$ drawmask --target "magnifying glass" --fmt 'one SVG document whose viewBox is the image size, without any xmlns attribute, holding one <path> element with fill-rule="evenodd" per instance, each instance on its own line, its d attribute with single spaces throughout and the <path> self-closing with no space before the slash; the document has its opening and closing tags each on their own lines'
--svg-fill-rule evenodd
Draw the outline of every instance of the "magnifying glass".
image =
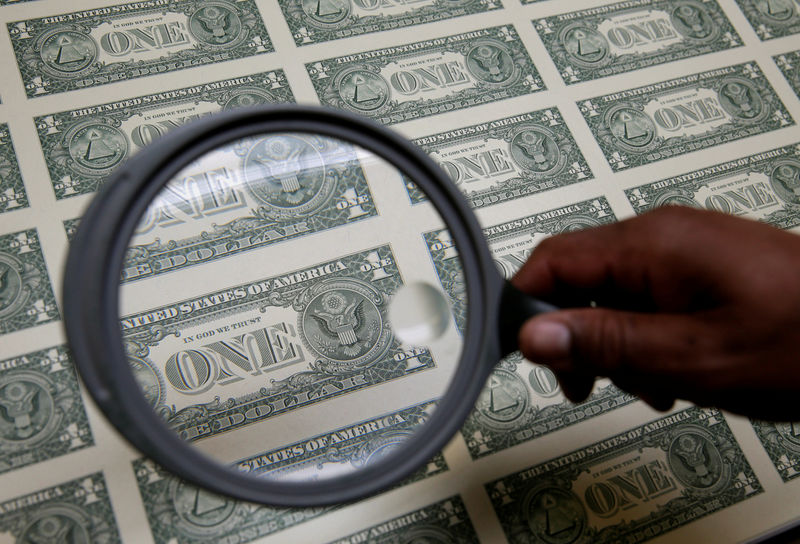
<svg viewBox="0 0 800 544">
<path fill-rule="evenodd" d="M 460 192 L 431 159 L 403 138 L 370 121 L 344 112 L 305 106 L 281 105 L 216 114 L 172 131 L 125 163 L 91 203 L 72 241 L 65 272 L 64 309 L 67 332 L 77 367 L 91 395 L 114 426 L 136 447 L 171 472 L 202 487 L 246 501 L 300 507 L 345 502 L 371 495 L 401 481 L 436 455 L 465 422 L 496 362 L 515 349 L 519 328 L 528 317 L 556 308 L 522 294 L 505 281 L 496 269 L 478 223 Z M 112 144 L 99 139 L 86 141 L 86 156 L 102 156 Z"/>
</svg>

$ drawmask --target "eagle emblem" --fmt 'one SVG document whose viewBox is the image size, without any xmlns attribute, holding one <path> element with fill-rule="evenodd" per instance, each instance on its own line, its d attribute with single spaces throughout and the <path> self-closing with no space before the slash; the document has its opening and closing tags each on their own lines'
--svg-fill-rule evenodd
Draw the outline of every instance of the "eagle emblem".
<svg viewBox="0 0 800 544">
<path fill-rule="evenodd" d="M 299 326 L 304 343 L 330 364 L 335 363 L 349 369 L 365 366 L 375 363 L 384 355 L 391 342 L 391 336 L 381 311 L 384 301 L 383 295 L 368 283 L 350 278 L 339 278 L 318 283 L 307 292 L 307 301 L 299 316 Z"/>
<path fill-rule="evenodd" d="M 337 337 L 342 347 L 354 344 L 359 340 L 356 331 L 364 322 L 363 300 L 351 300 L 345 294 L 337 292 L 330 292 L 323 296 L 321 302 L 322 309 L 318 309 L 315 313 L 309 315 L 320 324 L 321 329 L 333 337 Z"/>
</svg>

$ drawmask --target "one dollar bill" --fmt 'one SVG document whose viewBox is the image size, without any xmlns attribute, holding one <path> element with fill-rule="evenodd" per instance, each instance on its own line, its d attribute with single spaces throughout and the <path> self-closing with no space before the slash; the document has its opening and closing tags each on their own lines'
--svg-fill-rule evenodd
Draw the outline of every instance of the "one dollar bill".
<svg viewBox="0 0 800 544">
<path fill-rule="evenodd" d="M 756 62 L 725 67 L 585 100 L 579 106 L 594 136 L 614 171 L 647 164 L 793 125 L 794 121 Z"/>
<path fill-rule="evenodd" d="M 760 220 L 786 230 L 800 225 L 800 144 L 795 144 L 736 159 L 691 172 L 624 190 L 637 215 L 664 205 L 680 205 L 703 208 Z"/>
<path fill-rule="evenodd" d="M 800 422 L 785 422 L 777 423 L 773 422 L 753 421 L 752 425 L 759 439 L 778 473 L 784 482 L 800 477 Z"/>
<path fill-rule="evenodd" d="M 383 124 L 391 124 L 498 101 L 543 90 L 545 86 L 514 27 L 507 25 L 468 32 L 394 47 L 357 53 L 343 57 L 327 59 L 305 65 L 322 105 L 346 109 L 372 118 Z"/>
<path fill-rule="evenodd" d="M 514 200 L 543 191 L 565 186 L 592 178 L 592 173 L 558 109 L 550 108 L 417 138 L 414 142 L 440 165 L 466 196 L 473 209 Z M 412 203 L 422 201 L 426 196 L 412 183 L 409 188 Z"/>
<path fill-rule="evenodd" d="M 0 213 L 28 207 L 29 204 L 8 126 L 3 122 L 0 126 Z"/>
<path fill-rule="evenodd" d="M 122 4 L 16 22 L 8 23 L 8 30 L 27 95 L 32 97 L 91 87 L 194 67 L 213 64 L 273 51 L 273 47 L 254 0 L 145 0 L 129 4 Z"/>
<path fill-rule="evenodd" d="M 148 402 L 186 440 L 216 435 L 372 386 L 435 366 L 427 349 L 403 350 L 394 338 L 386 318 L 389 296 L 402 284 L 390 247 L 382 246 L 303 268 L 130 315 L 121 319 L 122 334 L 132 370 Z"/>
<path fill-rule="evenodd" d="M 0 503 L 0 539 L 22 543 L 90 543 L 114 544 L 122 542 L 117 526 L 108 491 L 102 473 L 95 473 L 43 489 Z"/>
<path fill-rule="evenodd" d="M 296 239 L 378 215 L 355 147 L 341 140 L 307 133 L 284 133 L 244 138 L 215 149 L 179 171 L 153 200 L 141 218 L 136 235 L 129 244 L 123 265 L 122 282 L 139 280 L 206 264 L 221 258 L 265 248 L 273 244 Z"/>
<path fill-rule="evenodd" d="M 494 369 L 461 431 L 472 458 L 480 458 L 608 412 L 637 400 L 607 383 L 598 388 L 585 402 L 577 405 L 567 401 L 563 395 L 554 374 L 547 367 L 531 364 L 517 352 L 505 358 Z M 610 223 L 616 220 L 607 201 L 601 198 L 513 219 L 482 229 L 497 266 L 505 278 L 510 278 L 526 260 L 536 245 L 542 240 L 552 235 Z M 464 327 L 466 310 L 464 306 L 463 281 L 459 273 L 458 255 L 447 231 L 427 232 L 425 236 L 431 257 L 440 280 L 455 310 L 459 327 Z"/>
<path fill-rule="evenodd" d="M 535 20 L 534 25 L 566 84 L 590 80 L 741 46 L 742 41 L 715 0 L 639 0 L 635 2 L 627 1 Z"/>
<path fill-rule="evenodd" d="M 0 335 L 53 321 L 60 318 L 37 232 L 34 228 L 22 231 L 0 236 Z"/>
<path fill-rule="evenodd" d="M 735 0 L 761 40 L 767 40 L 797 34 L 800 30 L 800 3 L 796 0 Z"/>
<path fill-rule="evenodd" d="M 664 534 L 671 530 L 755 496 L 764 491 L 722 415 L 715 410 L 690 408 L 618 434 L 570 453 L 487 484 L 486 488 L 505 533 L 511 543 L 638 543 Z"/>
<path fill-rule="evenodd" d="M 342 472 L 342 465 L 348 465 L 357 470 L 380 458 L 383 454 L 400 446 L 414 433 L 416 428 L 424 424 L 436 407 L 436 401 L 428 401 L 389 413 L 376 414 L 368 418 L 334 430 L 290 444 L 278 450 L 264 452 L 241 459 L 234 464 L 239 471 L 259 477 L 311 481 L 325 478 L 327 473 L 334 477 Z M 432 459 L 405 483 L 437 474 L 447 469 L 443 459 L 440 455 Z"/>
<path fill-rule="evenodd" d="M 153 539 L 156 544 L 178 543 L 189 544 L 229 542 L 243 544 L 267 536 L 317 517 L 334 509 L 334 507 L 298 508 L 276 508 L 240 501 L 199 488 L 174 476 L 149 459 L 134 460 L 133 467 Z"/>
<path fill-rule="evenodd" d="M 499 0 L 459 0 L 443 3 L 437 0 L 392 1 L 378 0 L 278 0 L 295 42 L 298 46 L 327 41 L 369 33 L 405 28 L 415 25 L 451 19 L 462 16 L 481 13 L 503 8 Z"/>
<path fill-rule="evenodd" d="M 283 530 L 336 509 L 338 506 L 315 508 L 282 508 L 254 505 L 211 493 L 182 481 L 170 475 L 149 459 L 134 461 L 134 469 L 154 540 L 159 544 L 176 541 L 180 543 L 199 542 L 236 542 L 240 544 Z M 409 431 L 408 423 L 424 416 L 432 403 L 425 403 L 363 421 L 356 425 L 332 430 L 278 450 L 267 452 L 239 461 L 239 468 L 254 473 L 274 477 L 274 473 L 318 475 L 322 469 L 318 464 L 329 466 L 342 463 L 360 463 L 396 444 L 398 437 Z M 417 472 L 398 485 L 403 486 L 440 474 L 449 468 L 440 452 Z"/>
<path fill-rule="evenodd" d="M 382 523 L 363 529 L 348 536 L 331 542 L 330 544 L 359 544 L 367 542 L 377 544 L 395 544 L 399 542 L 414 543 L 480 543 L 463 502 L 458 495 L 395 517 Z"/>
<path fill-rule="evenodd" d="M 0 474 L 92 446 L 94 442 L 85 411 L 76 374 L 66 346 L 61 345 L 21 355 L 0 361 Z"/>
<path fill-rule="evenodd" d="M 39 139 L 57 200 L 95 192 L 125 160 L 175 127 L 215 112 L 266 103 L 295 102 L 283 71 L 276 70 L 170 90 L 42 116 L 35 118 Z"/>
</svg>

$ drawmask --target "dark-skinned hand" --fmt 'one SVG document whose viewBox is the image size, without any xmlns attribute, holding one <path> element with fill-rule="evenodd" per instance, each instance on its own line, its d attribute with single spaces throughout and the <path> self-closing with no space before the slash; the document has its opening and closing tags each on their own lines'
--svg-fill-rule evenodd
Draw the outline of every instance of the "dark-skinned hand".
<svg viewBox="0 0 800 544">
<path fill-rule="evenodd" d="M 800 236 L 746 219 L 691 208 L 665 207 L 629 220 L 543 240 L 511 282 L 522 291 L 564 307 L 595 301 L 598 307 L 580 307 L 540 315 L 527 321 L 519 333 L 520 350 L 527 359 L 549 366 L 559 378 L 565 394 L 573 401 L 583 400 L 590 393 L 596 376 L 606 376 L 622 389 L 638 396 L 659 410 L 669 409 L 675 399 L 684 399 L 702 406 L 712 406 L 752 417 L 783 421 L 800 420 Z"/>
</svg>

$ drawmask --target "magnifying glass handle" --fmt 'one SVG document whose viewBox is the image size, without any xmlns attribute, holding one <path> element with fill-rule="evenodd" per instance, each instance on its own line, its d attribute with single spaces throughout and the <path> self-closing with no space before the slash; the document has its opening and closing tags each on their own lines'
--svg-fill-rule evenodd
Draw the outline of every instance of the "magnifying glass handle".
<svg viewBox="0 0 800 544">
<path fill-rule="evenodd" d="M 500 345 L 503 357 L 518 350 L 518 334 L 523 324 L 529 319 L 539 314 L 558 310 L 561 308 L 525 294 L 509 282 L 505 281 L 501 296 L 499 328 Z"/>
</svg>

